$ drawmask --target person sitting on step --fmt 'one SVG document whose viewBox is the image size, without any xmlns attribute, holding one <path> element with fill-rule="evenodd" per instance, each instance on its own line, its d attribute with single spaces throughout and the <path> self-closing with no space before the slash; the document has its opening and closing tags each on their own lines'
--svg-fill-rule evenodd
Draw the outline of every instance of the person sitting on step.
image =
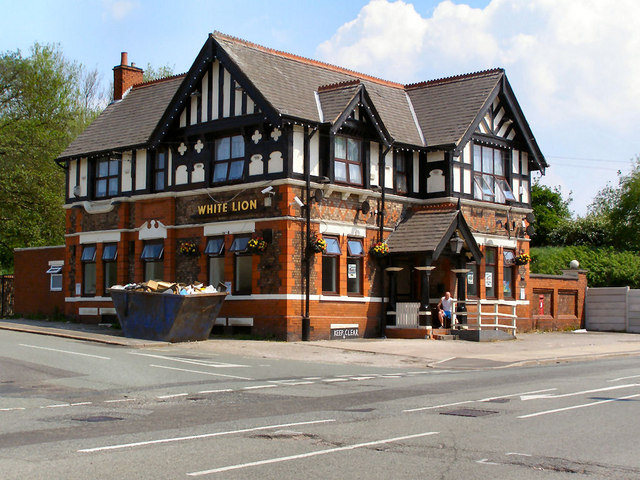
<svg viewBox="0 0 640 480">
<path fill-rule="evenodd" d="M 448 290 L 440 300 L 438 304 L 438 315 L 440 324 L 442 328 L 451 328 L 452 312 L 452 306 L 453 300 L 449 291 Z"/>
</svg>

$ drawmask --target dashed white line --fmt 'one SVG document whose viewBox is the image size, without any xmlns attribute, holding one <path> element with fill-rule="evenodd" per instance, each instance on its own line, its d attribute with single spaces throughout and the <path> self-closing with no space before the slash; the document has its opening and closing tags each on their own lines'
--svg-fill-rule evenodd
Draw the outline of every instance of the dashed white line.
<svg viewBox="0 0 640 480">
<path fill-rule="evenodd" d="M 0 408 L 0 411 L 9 411 L 24 410 L 27 408 L 23 407 L 10 407 L 8 408 Z"/>
<path fill-rule="evenodd" d="M 640 397 L 640 394 L 635 394 L 633 395 L 603 400 L 586 404 L 577 405 L 573 406 L 550 410 L 535 413 L 519 416 L 516 418 L 523 419 L 528 418 L 565 411 L 593 406 L 611 402 L 630 399 L 631 398 Z"/>
<path fill-rule="evenodd" d="M 156 444 L 184 441 L 188 440 L 208 438 L 227 435 L 279 428 L 295 426 L 310 425 L 328 423 L 337 421 L 334 419 L 323 419 L 312 421 L 300 422 L 272 425 L 235 430 L 231 431 L 219 432 L 197 435 L 161 439 L 146 441 L 125 444 L 113 445 L 78 450 L 79 453 L 87 453 L 110 450 L 123 449 Z"/>
<path fill-rule="evenodd" d="M 350 380 L 346 378 L 335 378 L 333 379 L 325 379 L 322 381 L 328 383 L 339 382 L 345 382 Z"/>
<path fill-rule="evenodd" d="M 102 356 L 82 353 L 57 349 L 25 344 L 18 344 L 21 346 L 31 348 L 38 349 L 60 353 L 64 353 L 68 354 L 88 357 L 106 360 L 110 360 L 112 358 Z"/>
<path fill-rule="evenodd" d="M 488 461 L 488 458 L 486 458 L 476 461 L 476 463 L 487 465 L 500 465 L 499 463 L 491 462 Z"/>
<path fill-rule="evenodd" d="M 417 434 L 374 441 L 351 445 L 323 450 L 315 451 L 302 454 L 274 458 L 259 461 L 233 465 L 190 473 L 187 473 L 188 476 L 199 476 L 241 469 L 250 467 L 277 463 L 323 455 L 350 450 L 411 439 L 434 435 L 440 432 L 425 432 Z"/>
<path fill-rule="evenodd" d="M 105 400 L 104 403 L 114 403 L 127 402 L 134 401 L 136 400 L 132 398 L 128 398 L 126 399 L 121 399 Z"/>
<path fill-rule="evenodd" d="M 514 452 L 508 452 L 504 455 L 511 456 L 516 456 L 533 457 L 531 456 L 533 455 L 529 454 Z"/>
<path fill-rule="evenodd" d="M 580 395 L 589 393 L 593 393 L 605 391 L 609 391 L 619 389 L 627 388 L 636 387 L 640 386 L 640 384 L 627 384 L 625 385 L 620 385 L 595 389 L 585 390 L 581 391 L 555 395 L 536 395 L 526 396 L 521 400 L 542 399 L 554 399 Z"/>
<path fill-rule="evenodd" d="M 557 390 L 557 388 L 547 388 L 549 389 L 544 389 L 540 390 L 524 392 L 511 394 L 502 395 L 502 396 L 489 397 L 484 399 L 478 400 L 480 402 L 488 402 L 493 400 L 514 397 L 526 395 L 535 394 Z"/>
<path fill-rule="evenodd" d="M 68 407 L 71 405 L 68 403 L 64 404 L 56 404 L 44 406 L 39 407 L 41 408 L 57 408 Z"/>
<path fill-rule="evenodd" d="M 248 365 L 234 364 L 220 362 L 216 362 L 204 360 L 199 361 L 173 357 L 161 355 L 151 354 L 136 352 L 128 352 L 129 354 L 134 355 L 149 357 L 159 359 L 173 361 L 183 363 L 205 366 L 216 368 L 242 368 L 249 367 Z"/>
<path fill-rule="evenodd" d="M 171 370 L 202 374 L 204 375 L 217 376 L 246 380 L 254 380 L 251 378 L 238 376 L 222 374 L 210 372 L 178 368 L 158 365 L 152 364 L 151 367 L 160 368 Z"/>
<path fill-rule="evenodd" d="M 442 408 L 447 407 L 460 405 L 465 404 L 474 403 L 477 401 L 473 400 L 469 400 L 467 401 L 463 401 L 446 404 L 424 407 L 420 407 L 412 409 L 408 409 L 402 411 L 404 412 L 411 412 L 427 410 Z"/>
<path fill-rule="evenodd" d="M 319 380 L 323 377 L 304 377 L 303 380 Z"/>
<path fill-rule="evenodd" d="M 242 390 L 253 390 L 258 389 L 273 388 L 279 386 L 277 385 L 270 384 L 268 385 L 263 385 L 251 386 L 243 387 Z"/>
<path fill-rule="evenodd" d="M 180 397 L 184 397 L 190 395 L 187 393 L 181 393 L 177 394 L 170 394 L 158 396 L 155 398 L 163 399 L 167 399 Z"/>
<path fill-rule="evenodd" d="M 230 389 L 219 389 L 215 390 L 205 390 L 197 392 L 200 394 L 222 393 L 227 392 L 231 392 L 234 390 Z"/>
<path fill-rule="evenodd" d="M 86 401 L 88 402 L 83 402 L 71 403 L 70 406 L 79 406 L 86 405 L 90 405 L 94 402 Z"/>
<path fill-rule="evenodd" d="M 631 376 L 620 377 L 613 379 L 607 381 L 612 382 L 613 382 L 630 379 L 632 378 L 636 378 L 640 377 L 640 375 L 635 375 Z"/>
</svg>

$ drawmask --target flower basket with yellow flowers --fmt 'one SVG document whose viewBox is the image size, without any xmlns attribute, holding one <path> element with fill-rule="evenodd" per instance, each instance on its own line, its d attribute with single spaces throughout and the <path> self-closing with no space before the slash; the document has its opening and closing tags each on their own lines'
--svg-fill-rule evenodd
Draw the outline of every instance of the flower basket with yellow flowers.
<svg viewBox="0 0 640 480">
<path fill-rule="evenodd" d="M 197 256 L 199 252 L 198 250 L 198 246 L 195 242 L 191 241 L 181 241 L 178 247 L 178 251 L 181 255 L 190 256 Z"/>
<path fill-rule="evenodd" d="M 261 254 L 265 251 L 267 247 L 267 243 L 263 238 L 258 236 L 250 239 L 247 244 L 247 249 L 250 253 L 257 254 Z"/>
<path fill-rule="evenodd" d="M 385 242 L 377 242 L 371 247 L 370 251 L 370 255 L 375 258 L 383 258 L 389 255 L 389 248 L 387 243 Z"/>
<path fill-rule="evenodd" d="M 531 262 L 531 256 L 523 253 L 517 256 L 516 256 L 514 260 L 515 264 L 520 266 L 525 265 Z"/>
<path fill-rule="evenodd" d="M 327 245 L 326 241 L 322 237 L 318 237 L 315 233 L 310 240 L 309 246 L 311 253 L 323 253 L 326 251 Z"/>
</svg>

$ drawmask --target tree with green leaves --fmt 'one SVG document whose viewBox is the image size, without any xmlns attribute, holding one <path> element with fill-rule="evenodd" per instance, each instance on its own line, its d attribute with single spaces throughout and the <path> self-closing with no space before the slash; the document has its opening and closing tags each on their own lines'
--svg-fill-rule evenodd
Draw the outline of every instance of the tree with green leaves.
<svg viewBox="0 0 640 480">
<path fill-rule="evenodd" d="M 532 186 L 531 191 L 531 199 L 532 207 L 535 218 L 535 234 L 532 239 L 531 246 L 538 246 L 551 245 L 553 241 L 551 237 L 552 232 L 561 225 L 571 220 L 571 213 L 568 206 L 572 202 L 571 195 L 565 200 L 561 192 L 559 187 L 550 188 L 536 181 Z"/>
<path fill-rule="evenodd" d="M 143 81 L 145 82 L 159 79 L 169 77 L 174 75 L 175 66 L 171 66 L 167 65 L 156 68 L 149 63 L 147 65 L 143 72 Z"/>
<path fill-rule="evenodd" d="M 96 71 L 86 72 L 80 64 L 67 60 L 57 45 L 41 45 L 36 43 L 26 57 L 20 51 L 0 53 L 0 266 L 9 267 L 13 261 L 13 248 L 20 247 L 63 244 L 65 223 L 63 210 L 65 175 L 63 169 L 53 162 L 70 141 L 92 121 L 103 107 L 97 89 L 99 83 Z"/>
</svg>

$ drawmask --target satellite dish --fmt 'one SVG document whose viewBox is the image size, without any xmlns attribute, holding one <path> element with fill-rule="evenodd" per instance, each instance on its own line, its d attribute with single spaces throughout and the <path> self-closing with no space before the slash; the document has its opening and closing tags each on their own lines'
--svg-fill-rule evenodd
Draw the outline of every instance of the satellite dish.
<svg viewBox="0 0 640 480">
<path fill-rule="evenodd" d="M 531 237 L 535 234 L 535 229 L 532 225 L 528 225 L 530 226 L 527 226 L 525 232 L 526 230 L 527 236 L 528 234 L 530 238 Z"/>
<path fill-rule="evenodd" d="M 370 203 L 369 205 L 368 201 L 363 201 L 359 208 L 359 210 L 361 210 L 364 215 L 368 214 L 370 210 Z"/>
<path fill-rule="evenodd" d="M 321 202 L 324 196 L 323 191 L 320 189 L 316 189 L 314 193 L 314 198 L 317 203 Z"/>
<path fill-rule="evenodd" d="M 530 224 L 534 223 L 535 219 L 535 215 L 532 213 L 528 213 L 525 218 L 526 218 L 527 222 Z"/>
</svg>

